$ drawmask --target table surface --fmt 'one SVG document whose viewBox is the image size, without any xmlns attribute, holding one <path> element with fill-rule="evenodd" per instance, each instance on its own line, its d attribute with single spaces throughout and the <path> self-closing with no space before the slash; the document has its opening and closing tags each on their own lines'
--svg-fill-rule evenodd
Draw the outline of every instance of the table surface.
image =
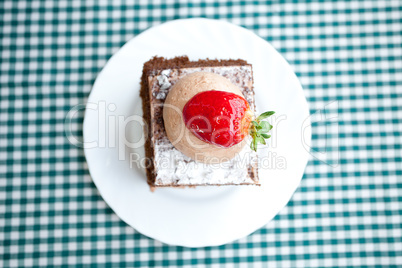
<svg viewBox="0 0 402 268">
<path fill-rule="evenodd" d="M 125 1 L 111 1 L 107 4 L 88 1 L 1 1 L 0 122 L 0 267 L 75 266 L 83 265 L 127 267 L 200 266 L 228 266 L 253 267 L 402 266 L 402 27 L 402 1 L 394 1 L 264 1 L 214 1 L 188 3 L 188 1 L 152 1 L 147 4 Z M 191 17 L 203 17 L 225 20 L 249 29 L 268 41 L 288 60 L 302 83 L 312 116 L 312 155 L 300 186 L 286 207 L 266 226 L 247 237 L 223 246 L 194 249 L 166 245 L 141 235 L 118 218 L 103 200 L 91 180 L 82 149 L 70 144 L 65 135 L 64 120 L 68 111 L 76 105 L 85 104 L 95 78 L 110 57 L 127 41 L 148 28 L 170 20 Z M 81 139 L 83 113 L 79 112 L 73 121 L 72 133 Z"/>
</svg>

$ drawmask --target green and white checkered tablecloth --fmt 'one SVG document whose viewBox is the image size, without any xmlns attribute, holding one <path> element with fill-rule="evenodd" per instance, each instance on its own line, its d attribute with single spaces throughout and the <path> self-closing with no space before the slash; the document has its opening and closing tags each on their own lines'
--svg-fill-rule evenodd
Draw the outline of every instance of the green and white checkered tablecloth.
<svg viewBox="0 0 402 268">
<path fill-rule="evenodd" d="M 0 267 L 60 266 L 153 267 L 175 266 L 248 267 L 322 267 L 326 266 L 389 267 L 402 267 L 402 1 L 252 1 L 156 1 L 145 3 L 126 1 L 0 1 L 1 38 L 0 79 Z M 195 249 L 169 246 L 145 237 L 121 221 L 105 203 L 91 180 L 82 150 L 69 143 L 64 134 L 64 118 L 72 106 L 85 103 L 95 78 L 108 59 L 127 41 L 148 28 L 170 20 L 191 17 L 205 17 L 225 20 L 248 28 L 270 42 L 290 63 L 300 79 L 312 113 L 317 119 L 313 126 L 313 150 L 319 159 L 311 158 L 300 186 L 287 206 L 266 226 L 247 237 L 227 245 Z M 74 119 L 73 132 L 82 138 L 83 112 Z M 325 110 L 336 116 L 327 119 Z"/>
</svg>

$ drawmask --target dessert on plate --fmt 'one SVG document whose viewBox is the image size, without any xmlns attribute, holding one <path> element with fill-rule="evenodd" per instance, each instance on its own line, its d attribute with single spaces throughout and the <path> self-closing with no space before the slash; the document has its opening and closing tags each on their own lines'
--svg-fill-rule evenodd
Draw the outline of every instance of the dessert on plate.
<svg viewBox="0 0 402 268">
<path fill-rule="evenodd" d="M 262 120 L 270 116 L 274 112 L 266 112 L 257 117 L 254 116 L 255 108 L 252 65 L 243 60 L 206 60 L 190 61 L 187 56 L 170 59 L 155 57 L 144 64 L 140 92 L 142 100 L 144 118 L 146 125 L 144 130 L 146 137 L 145 149 L 148 165 L 146 169 L 147 181 L 151 188 L 158 187 L 171 187 L 220 185 L 259 185 L 257 156 L 256 152 L 258 143 L 265 144 L 265 140 L 271 136 L 266 133 L 273 127 L 267 122 Z"/>
</svg>

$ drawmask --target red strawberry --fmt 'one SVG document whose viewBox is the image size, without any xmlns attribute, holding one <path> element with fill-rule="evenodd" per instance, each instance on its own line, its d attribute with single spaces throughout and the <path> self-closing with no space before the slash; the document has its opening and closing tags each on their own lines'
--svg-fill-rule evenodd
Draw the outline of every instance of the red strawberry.
<svg viewBox="0 0 402 268">
<path fill-rule="evenodd" d="M 233 93 L 213 90 L 211 91 L 206 91 L 196 94 L 193 98 L 188 101 L 183 109 L 183 119 L 188 129 L 197 137 L 203 141 L 222 147 L 230 147 L 241 142 L 249 134 L 253 136 L 253 141 L 251 145 L 252 150 L 256 150 L 256 146 L 258 142 L 266 144 L 264 138 L 268 138 L 266 133 L 270 130 L 271 126 L 268 130 L 260 125 L 259 118 L 265 115 L 264 119 L 274 113 L 269 111 L 270 114 L 264 113 L 254 121 L 252 121 L 253 114 L 250 110 L 248 102 L 242 97 Z"/>
</svg>

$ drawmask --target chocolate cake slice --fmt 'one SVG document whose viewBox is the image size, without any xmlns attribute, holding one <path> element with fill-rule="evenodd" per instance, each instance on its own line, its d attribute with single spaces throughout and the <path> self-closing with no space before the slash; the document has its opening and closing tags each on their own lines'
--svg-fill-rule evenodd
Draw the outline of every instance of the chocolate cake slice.
<svg viewBox="0 0 402 268">
<path fill-rule="evenodd" d="M 252 66 L 243 60 L 205 60 L 191 61 L 185 56 L 166 59 L 162 57 L 155 57 L 144 64 L 141 82 L 141 88 L 140 95 L 142 99 L 143 116 L 147 127 L 144 129 L 146 141 L 145 146 L 145 154 L 147 158 L 147 181 L 151 188 L 160 187 L 203 186 L 212 185 L 216 186 L 227 185 L 259 185 L 257 169 L 257 154 L 246 145 L 239 155 L 227 162 L 219 164 L 208 164 L 197 162 L 186 156 L 179 151 L 170 143 L 165 131 L 163 117 L 163 105 L 168 92 L 175 83 L 188 74 L 196 72 L 212 72 L 223 76 L 240 88 L 245 98 L 248 102 L 251 110 L 255 111 L 255 103 L 254 99 Z"/>
</svg>

